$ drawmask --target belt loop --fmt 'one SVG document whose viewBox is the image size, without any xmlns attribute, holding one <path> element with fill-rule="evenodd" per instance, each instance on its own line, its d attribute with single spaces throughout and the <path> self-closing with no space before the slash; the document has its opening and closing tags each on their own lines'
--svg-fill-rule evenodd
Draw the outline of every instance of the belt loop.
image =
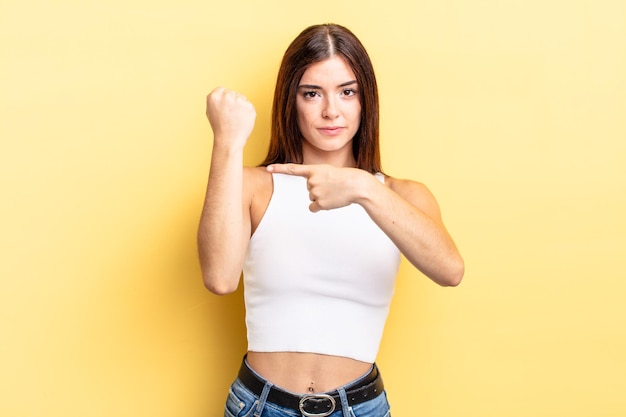
<svg viewBox="0 0 626 417">
<path fill-rule="evenodd" d="M 342 413 L 343 417 L 349 417 L 350 415 L 349 406 L 346 392 L 344 388 L 342 387 L 341 387 L 337 389 L 337 391 L 339 395 L 342 407 Z"/>
<path fill-rule="evenodd" d="M 254 417 L 260 417 L 265 405 L 268 396 L 273 384 L 269 381 L 265 383 L 263 390 L 260 396 L 254 413 Z"/>
</svg>

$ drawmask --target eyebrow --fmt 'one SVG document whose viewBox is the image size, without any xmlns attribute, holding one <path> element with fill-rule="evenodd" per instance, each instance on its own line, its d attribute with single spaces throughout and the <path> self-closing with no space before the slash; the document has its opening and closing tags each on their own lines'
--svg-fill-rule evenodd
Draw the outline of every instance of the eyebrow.
<svg viewBox="0 0 626 417">
<path fill-rule="evenodd" d="M 313 89 L 320 90 L 323 88 L 321 87 L 316 85 L 308 84 L 302 84 L 298 86 L 298 88 L 303 89 Z M 338 84 L 338 88 L 345 87 L 354 84 L 358 83 L 357 82 L 356 80 L 352 80 L 346 82 L 339 85 Z"/>
</svg>

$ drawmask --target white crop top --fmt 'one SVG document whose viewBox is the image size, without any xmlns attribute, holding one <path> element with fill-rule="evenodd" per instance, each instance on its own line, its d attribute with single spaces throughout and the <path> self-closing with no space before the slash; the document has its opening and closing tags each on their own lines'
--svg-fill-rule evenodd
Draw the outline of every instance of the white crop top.
<svg viewBox="0 0 626 417">
<path fill-rule="evenodd" d="M 305 178 L 280 174 L 273 174 L 274 190 L 266 212 L 250 240 L 244 264 L 244 286 L 248 347 L 249 351 L 268 352 L 309 352 L 347 357 L 370 363 L 374 362 L 377 355 L 393 292 L 400 261 L 400 252 L 394 244 L 371 219 L 364 209 L 357 204 L 337 209 L 312 213 L 309 209 L 310 202 Z M 384 177 L 379 173 L 378 178 L 384 182 Z"/>
</svg>

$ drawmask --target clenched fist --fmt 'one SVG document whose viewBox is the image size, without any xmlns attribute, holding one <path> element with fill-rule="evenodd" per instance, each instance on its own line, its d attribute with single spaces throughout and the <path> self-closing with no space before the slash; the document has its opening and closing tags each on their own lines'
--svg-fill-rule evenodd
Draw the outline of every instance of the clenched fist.
<svg viewBox="0 0 626 417">
<path fill-rule="evenodd" d="M 256 112 L 252 103 L 247 100 L 245 96 L 232 90 L 228 90 L 222 87 L 218 87 L 211 92 L 207 97 L 207 105 L 206 114 L 213 130 L 215 144 L 231 146 L 244 146 L 253 129 L 256 116 Z"/>
</svg>

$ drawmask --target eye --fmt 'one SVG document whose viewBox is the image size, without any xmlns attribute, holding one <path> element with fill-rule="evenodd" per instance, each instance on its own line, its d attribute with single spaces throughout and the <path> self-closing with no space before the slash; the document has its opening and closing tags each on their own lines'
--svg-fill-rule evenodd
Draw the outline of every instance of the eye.
<svg viewBox="0 0 626 417">
<path fill-rule="evenodd" d="M 317 91 L 310 90 L 312 91 L 305 91 L 302 93 L 304 98 L 307 99 L 312 99 L 320 95 L 319 94 Z"/>
<path fill-rule="evenodd" d="M 351 89 L 346 89 L 342 91 L 342 95 L 349 97 L 353 96 L 357 94 L 357 90 L 350 88 Z"/>
</svg>

